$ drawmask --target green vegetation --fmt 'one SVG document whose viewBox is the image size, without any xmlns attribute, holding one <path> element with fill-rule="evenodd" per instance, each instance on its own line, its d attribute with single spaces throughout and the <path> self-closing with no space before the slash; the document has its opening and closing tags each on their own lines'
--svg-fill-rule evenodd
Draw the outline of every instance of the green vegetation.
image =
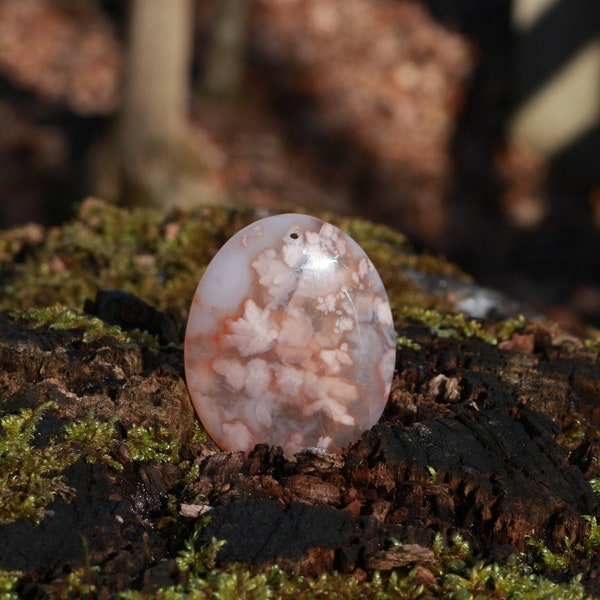
<svg viewBox="0 0 600 600">
<path fill-rule="evenodd" d="M 401 320 L 422 324 L 431 330 L 437 337 L 448 337 L 458 339 L 473 337 L 478 338 L 487 343 L 495 345 L 502 341 L 510 339 L 514 333 L 525 328 L 527 322 L 523 316 L 516 318 L 507 319 L 496 324 L 486 326 L 480 320 L 467 318 L 464 313 L 448 313 L 435 309 L 408 305 L 400 308 L 397 312 Z M 415 343 L 398 336 L 396 346 L 409 348 Z"/>
<path fill-rule="evenodd" d="M 94 414 L 91 410 L 86 417 L 64 426 L 64 446 L 76 456 L 81 456 L 89 463 L 98 462 L 117 470 L 123 469 L 121 464 L 114 460 L 112 453 L 119 440 L 115 426 L 116 418 L 109 421 L 98 421 L 94 418 Z"/>
<path fill-rule="evenodd" d="M 126 440 L 126 444 L 130 454 L 134 462 L 177 462 L 181 445 L 179 441 L 169 430 L 162 428 L 157 430 L 151 427 L 135 426 L 129 430 Z"/>
<path fill-rule="evenodd" d="M 575 543 L 569 538 L 565 538 L 564 543 L 564 551 L 560 553 L 554 552 L 548 548 L 543 541 L 533 538 L 528 538 L 528 543 L 535 552 L 537 559 L 537 565 L 542 568 L 550 571 L 563 572 L 574 566 L 583 559 L 589 559 L 600 554 L 600 527 L 595 516 L 586 516 L 581 517 L 589 524 L 589 531 L 587 536 L 579 543 Z"/>
<path fill-rule="evenodd" d="M 455 338 L 476 337 L 488 343 L 493 344 L 497 344 L 497 338 L 484 329 L 483 325 L 478 321 L 466 317 L 463 313 L 449 314 L 445 314 L 433 309 L 428 309 L 415 306 L 405 306 L 400 311 L 400 317 L 405 320 L 421 323 L 430 329 L 433 333 L 439 337 L 451 337 Z"/>
<path fill-rule="evenodd" d="M 369 598 L 382 600 L 386 598 L 507 598 L 577 600 L 586 598 L 580 579 L 576 577 L 569 583 L 558 584 L 536 573 L 535 568 L 564 571 L 582 558 L 590 557 L 600 550 L 600 528 L 595 518 L 586 517 L 590 530 L 586 540 L 574 545 L 566 540 L 564 554 L 554 553 L 540 542 L 530 541 L 538 561 L 532 568 L 523 557 L 513 557 L 504 564 L 487 564 L 474 557 L 467 543 L 457 536 L 447 548 L 439 536 L 434 543 L 435 564 L 422 567 L 398 569 L 388 573 L 374 573 L 366 579 L 333 572 L 314 578 L 288 575 L 279 568 L 252 567 L 236 564 L 216 569 L 216 558 L 224 542 L 215 540 L 205 545 L 199 545 L 199 527 L 184 544 L 176 560 L 179 571 L 178 582 L 149 596 L 130 589 L 119 596 L 124 600 L 203 598 L 216 598 L 237 600 L 271 598 L 291 599 L 328 597 L 334 599 Z M 69 487 L 65 470 L 81 457 L 117 470 L 122 467 L 114 458 L 117 444 L 123 443 L 114 420 L 100 423 L 92 413 L 63 427 L 61 436 L 50 438 L 42 448 L 37 431 L 41 420 L 53 410 L 51 401 L 37 408 L 3 416 L 0 423 L 0 523 L 7 523 L 18 518 L 28 518 L 38 522 L 42 521 L 47 504 L 57 497 L 72 501 L 75 491 Z M 143 427 L 131 427 L 124 441 L 133 460 L 141 462 L 156 461 L 178 462 L 180 444 L 166 431 Z M 90 567 L 73 572 L 64 580 L 60 592 L 64 596 L 93 593 Z M 24 574 L 13 572 L 0 572 L 0 600 L 17 598 L 16 589 Z M 196 444 L 204 433 L 198 427 Z M 433 479 L 437 474 L 432 470 L 430 474 Z"/>
<path fill-rule="evenodd" d="M 180 571 L 186 573 L 189 578 L 196 578 L 204 576 L 215 568 L 216 564 L 216 559 L 220 548 L 226 544 L 223 540 L 218 541 L 214 539 L 209 544 L 198 547 L 198 539 L 203 529 L 210 522 L 210 517 L 204 517 L 196 527 L 190 538 L 185 542 L 184 547 L 180 552 L 176 562 Z"/>
<path fill-rule="evenodd" d="M 469 545 L 459 536 L 455 536 L 450 547 L 444 547 L 439 536 L 434 544 L 434 551 L 441 561 L 437 573 L 440 583 L 435 587 L 438 597 L 458 599 L 493 598 L 507 599 L 514 598 L 525 600 L 580 600 L 587 598 L 579 577 L 575 577 L 571 582 L 558 584 L 536 573 L 526 561 L 524 556 L 513 555 L 506 560 L 505 564 L 486 563 L 473 557 Z"/>
<path fill-rule="evenodd" d="M 246 209 L 231 210 L 217 207 L 205 207 L 183 213 L 173 213 L 167 216 L 149 209 L 124 210 L 95 199 L 88 199 L 82 205 L 76 220 L 45 233 L 37 227 L 25 227 L 0 233 L 0 264 L 5 276 L 0 287 L 0 310 L 22 310 L 59 305 L 72 309 L 83 306 L 85 299 L 93 299 L 98 289 L 117 289 L 133 293 L 156 308 L 187 308 L 203 270 L 222 244 L 238 230 L 256 219 L 254 211 Z M 401 276 L 402 269 L 408 267 L 466 279 L 465 275 L 453 265 L 442 258 L 418 255 L 411 250 L 404 236 L 390 228 L 360 219 L 341 218 L 325 213 L 318 215 L 347 231 L 367 252 L 379 271 L 387 290 L 394 311 L 404 305 L 439 306 L 439 300 L 427 297 L 415 284 Z M 67 326 L 70 315 L 63 315 L 60 320 Z M 74 313 L 75 327 L 83 326 Z"/>
<path fill-rule="evenodd" d="M 64 445 L 51 442 L 42 449 L 34 445 L 37 427 L 44 413 L 52 404 L 48 403 L 35 410 L 25 409 L 18 414 L 5 415 L 0 420 L 0 524 L 5 524 L 19 518 L 27 518 L 39 523 L 44 517 L 46 506 L 57 497 L 69 500 L 73 499 L 74 491 L 66 482 L 63 472 L 76 461 L 77 455 Z"/>
<path fill-rule="evenodd" d="M 229 237 L 256 218 L 254 212 L 248 209 L 230 210 L 213 206 L 166 216 L 149 209 L 124 210 L 95 199 L 88 199 L 82 204 L 77 219 L 45 234 L 37 228 L 26 227 L 4 232 L 0 236 L 0 264 L 5 274 L 0 290 L 0 310 L 8 310 L 34 324 L 50 326 L 55 329 L 83 329 L 85 343 L 107 335 L 126 343 L 134 339 L 156 347 L 156 340 L 148 334 L 123 331 L 77 311 L 87 299 L 93 299 L 98 289 L 117 289 L 133 293 L 156 308 L 187 309 L 201 274 L 212 257 Z M 406 268 L 468 280 L 466 275 L 443 258 L 413 253 L 404 235 L 388 227 L 360 219 L 341 218 L 329 213 L 317 215 L 341 227 L 363 247 L 375 264 L 386 287 L 395 318 L 422 323 L 439 336 L 467 337 L 474 336 L 491 343 L 510 338 L 513 332 L 525 328 L 524 318 L 510 319 L 486 328 L 480 322 L 452 312 L 444 299 L 425 295 L 416 284 L 401 275 Z M 399 347 L 411 347 L 410 341 L 400 337 Z M 15 263 L 16 255 L 25 257 Z"/>
<path fill-rule="evenodd" d="M 435 484 L 439 483 L 440 477 L 439 478 L 439 473 L 433 466 L 429 465 L 427 465 L 426 469 L 427 469 L 429 476 L 429 483 L 434 484 Z"/>
<path fill-rule="evenodd" d="M 396 336 L 396 348 L 402 348 L 417 351 L 421 350 L 421 345 L 418 343 L 405 336 Z"/>
<path fill-rule="evenodd" d="M 0 309 L 22 309 L 60 304 L 70 307 L 81 307 L 86 298 L 94 298 L 97 289 L 118 289 L 133 293 L 158 308 L 186 306 L 192 296 L 202 268 L 226 238 L 245 223 L 243 211 L 235 218 L 225 209 L 200 209 L 184 219 L 177 215 L 167 217 L 156 211 L 141 209 L 127 211 L 94 199 L 88 199 L 82 205 L 77 219 L 47 233 L 44 239 L 37 231 L 28 244 L 27 229 L 20 232 L 23 239 L 15 240 L 15 232 L 6 232 L 0 239 L 0 266 L 5 266 L 6 276 L 0 289 Z M 20 261 L 13 261 L 18 251 L 24 254 Z M 245 221 L 252 220 L 246 214 Z"/>
<path fill-rule="evenodd" d="M 595 478 L 590 480 L 590 484 L 593 490 L 596 494 L 600 494 L 600 478 Z M 597 457 L 593 457 L 593 461 L 598 464 L 600 461 Z"/>
<path fill-rule="evenodd" d="M 318 577 L 290 576 L 278 567 L 262 568 L 233 564 L 221 569 L 214 568 L 216 557 L 223 543 L 214 540 L 205 546 L 198 547 L 197 540 L 200 529 L 197 529 L 178 556 L 177 563 L 183 583 L 176 584 L 150 595 L 130 590 L 119 595 L 122 600 L 173 600 L 218 598 L 222 600 L 298 599 L 327 598 L 338 600 L 351 600 L 361 598 L 377 600 L 394 599 L 420 599 L 451 598 L 455 599 L 490 598 L 501 599 L 518 598 L 526 600 L 583 600 L 586 596 L 578 577 L 570 583 L 558 584 L 534 573 L 521 557 L 513 556 L 503 565 L 487 564 L 473 557 L 469 545 L 457 536 L 447 548 L 438 536 L 434 544 L 436 562 L 432 565 L 394 570 L 388 573 L 374 572 L 370 578 L 359 579 L 353 575 L 327 573 Z"/>
<path fill-rule="evenodd" d="M 496 324 L 494 327 L 494 334 L 498 341 L 509 340 L 514 333 L 521 331 L 525 328 L 527 322 L 524 316 L 522 315 L 516 318 L 509 318 Z"/>
<path fill-rule="evenodd" d="M 209 436 L 198 420 L 194 420 L 194 428 L 192 437 L 191 444 L 205 444 L 209 440 Z"/>
<path fill-rule="evenodd" d="M 22 576 L 22 573 L 14 571 L 0 571 L 0 600 L 19 600 L 19 596 L 15 590 L 16 585 Z"/>
<path fill-rule="evenodd" d="M 133 340 L 117 326 L 108 325 L 98 318 L 86 315 L 62 305 L 57 304 L 51 307 L 34 308 L 19 312 L 13 312 L 13 316 L 28 323 L 34 327 L 48 326 L 52 330 L 83 330 L 83 343 L 89 343 L 106 336 L 113 337 L 118 343 L 128 343 Z"/>
<path fill-rule="evenodd" d="M 95 568 L 83 567 L 72 571 L 66 575 L 59 585 L 53 586 L 51 597 L 56 600 L 67 600 L 73 598 L 93 598 L 96 587 L 90 581 L 92 572 L 98 570 Z M 17 571 L 0 571 L 0 600 L 18 600 L 23 597 L 18 593 L 17 588 L 19 581 L 23 578 L 24 574 Z"/>
<path fill-rule="evenodd" d="M 62 429 L 62 435 L 51 438 L 43 445 L 39 444 L 37 428 L 44 415 L 52 409 L 54 403 L 48 402 L 35 409 L 24 409 L 16 414 L 8 414 L 0 417 L 0 525 L 24 518 L 38 523 L 44 518 L 47 505 L 58 497 L 70 502 L 74 499 L 75 491 L 69 484 L 65 471 L 82 457 L 88 462 L 97 462 L 116 470 L 122 470 L 122 465 L 114 459 L 121 438 L 117 430 L 115 419 L 105 422 L 97 420 L 92 412 L 80 419 L 66 425 Z M 143 463 L 152 461 L 165 462 L 178 462 L 180 443 L 168 430 L 133 425 L 127 432 L 125 444 L 134 462 Z"/>
<path fill-rule="evenodd" d="M 52 330 L 65 331 L 79 330 L 83 332 L 82 339 L 83 343 L 90 343 L 105 337 L 113 337 L 116 342 L 125 344 L 135 342 L 142 343 L 152 348 L 157 348 L 159 344 L 157 338 L 151 334 L 137 330 L 130 331 L 126 333 L 117 325 L 110 325 L 98 318 L 59 304 L 48 307 L 32 308 L 22 311 L 11 311 L 13 317 L 26 322 L 33 327 L 47 327 Z"/>
<path fill-rule="evenodd" d="M 68 600 L 73 597 L 88 598 L 93 598 L 96 591 L 96 586 L 91 583 L 92 573 L 98 570 L 98 568 L 86 566 L 75 570 L 71 572 L 65 577 L 63 585 L 59 589 L 55 590 L 53 596 L 54 598 Z"/>
</svg>

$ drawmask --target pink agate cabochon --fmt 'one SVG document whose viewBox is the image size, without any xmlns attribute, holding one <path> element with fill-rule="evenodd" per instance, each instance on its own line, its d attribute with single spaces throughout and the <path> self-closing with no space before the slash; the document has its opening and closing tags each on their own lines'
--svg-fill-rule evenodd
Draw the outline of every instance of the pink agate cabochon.
<svg viewBox="0 0 600 600">
<path fill-rule="evenodd" d="M 305 447 L 320 447 L 336 453 L 377 422 L 387 402 L 395 363 L 395 335 L 390 307 L 382 281 L 369 258 L 356 242 L 338 228 L 313 217 L 299 214 L 284 214 L 261 219 L 235 234 L 214 257 L 198 285 L 190 311 L 185 340 L 185 367 L 188 388 L 197 413 L 205 429 L 221 448 L 230 451 L 249 451 L 259 442 L 282 447 L 288 459 Z"/>
</svg>

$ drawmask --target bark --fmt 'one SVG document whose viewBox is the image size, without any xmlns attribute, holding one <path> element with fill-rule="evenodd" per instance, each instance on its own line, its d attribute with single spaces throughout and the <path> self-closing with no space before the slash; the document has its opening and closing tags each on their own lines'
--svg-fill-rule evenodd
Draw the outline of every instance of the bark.
<svg viewBox="0 0 600 600">
<path fill-rule="evenodd" d="M 130 42 L 126 90 L 122 114 L 122 144 L 132 149 L 160 143 L 166 140 L 176 140 L 183 136 L 187 119 L 193 8 L 193 0 L 176 0 L 166 3 L 159 0 L 133 0 L 130 24 Z"/>
<path fill-rule="evenodd" d="M 209 95 L 219 98 L 227 97 L 231 98 L 236 96 L 240 89 L 244 72 L 247 4 L 247 0 L 220 0 L 217 9 L 212 29 L 210 43 L 205 61 L 204 88 Z"/>
<path fill-rule="evenodd" d="M 108 149 L 104 150 L 98 160 L 97 193 L 107 199 L 116 199 L 129 205 L 138 204 L 149 205 L 160 209 L 224 201 L 206 182 L 206 168 L 201 145 L 194 140 L 188 116 L 189 107 L 190 73 L 194 9 L 193 0 L 133 0 L 130 17 L 129 48 L 122 109 L 116 124 L 116 131 Z"/>
<path fill-rule="evenodd" d="M 600 374 L 588 357 L 561 355 L 561 350 L 547 348 L 547 358 L 533 361 L 529 353 L 503 350 L 480 341 L 439 340 L 422 331 L 418 339 L 425 349 L 417 351 L 402 350 L 397 363 L 398 372 L 384 419 L 343 455 L 324 464 L 323 457 L 308 452 L 294 465 L 285 463 L 280 455 L 260 450 L 247 461 L 226 459 L 221 454 L 210 456 L 201 463 L 200 476 L 192 489 L 205 495 L 214 507 L 212 527 L 207 534 L 231 540 L 223 554 L 223 560 L 270 561 L 277 533 L 260 545 L 266 553 L 258 557 L 241 542 L 245 531 L 263 520 L 273 498 L 286 507 L 278 518 L 289 519 L 292 530 L 296 502 L 335 510 L 336 519 L 349 519 L 363 534 L 339 541 L 336 537 L 341 528 L 335 519 L 318 528 L 325 537 L 329 526 L 330 537 L 325 545 L 335 549 L 333 564 L 365 568 L 364 563 L 349 561 L 349 548 L 357 543 L 356 554 L 370 565 L 403 560 L 392 553 L 387 559 L 374 549 L 392 536 L 405 544 L 428 545 L 436 531 L 448 537 L 459 531 L 479 551 L 493 555 L 525 550 L 528 536 L 542 535 L 550 545 L 558 549 L 566 536 L 582 540 L 587 534 L 581 514 L 597 514 L 600 502 L 585 479 L 595 473 L 590 457 L 598 443 L 583 439 L 569 447 L 561 443 L 561 421 L 566 428 L 574 413 L 583 415 L 600 384 Z M 439 387 L 439 372 L 458 386 L 459 394 L 445 392 L 453 386 Z M 230 527 L 235 520 L 240 528 Z"/>
</svg>

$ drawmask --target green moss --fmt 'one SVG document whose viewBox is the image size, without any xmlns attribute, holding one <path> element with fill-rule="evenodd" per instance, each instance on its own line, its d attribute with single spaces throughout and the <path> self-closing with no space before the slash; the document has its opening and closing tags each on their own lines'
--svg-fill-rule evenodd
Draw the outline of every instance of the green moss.
<svg viewBox="0 0 600 600">
<path fill-rule="evenodd" d="M 150 598 L 161 600 L 199 599 L 218 598 L 224 600 L 253 600 L 274 599 L 305 600 L 325 598 L 344 600 L 353 600 L 360 598 L 376 600 L 426 597 L 423 593 L 424 588 L 413 575 L 405 576 L 396 573 L 383 577 L 377 573 L 370 580 L 362 581 L 353 576 L 334 573 L 323 574 L 319 577 L 291 577 L 277 567 L 264 570 L 238 565 L 231 565 L 225 569 L 213 569 L 200 576 L 191 575 L 185 583 L 162 589 L 154 594 L 148 595 L 132 590 L 121 593 L 119 597 L 124 600 L 142 600 Z"/>
<path fill-rule="evenodd" d="M 449 314 L 442 313 L 436 310 L 423 308 L 416 306 L 405 306 L 400 311 L 400 317 L 405 320 L 419 323 L 429 328 L 433 333 L 439 337 L 463 338 L 476 337 L 488 343 L 493 344 L 497 344 L 497 338 L 488 332 L 479 321 L 467 318 L 463 313 Z"/>
<path fill-rule="evenodd" d="M 0 600 L 19 600 L 19 596 L 15 590 L 16 589 L 16 585 L 22 576 L 22 572 L 12 571 L 0 571 Z"/>
<path fill-rule="evenodd" d="M 600 352 L 600 330 L 596 328 L 589 326 L 587 334 L 587 339 L 584 340 L 584 344 L 586 348 L 595 352 Z"/>
<path fill-rule="evenodd" d="M 498 341 L 510 340 L 513 334 L 523 330 L 527 323 L 525 316 L 521 315 L 519 317 L 506 319 L 496 324 L 494 328 L 496 337 Z"/>
<path fill-rule="evenodd" d="M 436 597 L 447 598 L 486 598 L 490 597 L 504 599 L 513 598 L 537 600 L 541 599 L 582 600 L 587 597 L 580 581 L 580 577 L 575 577 L 571 582 L 558 584 L 534 572 L 523 556 L 514 555 L 509 557 L 504 564 L 486 563 L 473 557 L 469 545 L 459 536 L 455 536 L 449 546 L 445 547 L 438 536 L 433 548 L 439 560 L 438 578 L 440 583 L 435 587 Z"/>
<path fill-rule="evenodd" d="M 74 490 L 66 483 L 63 471 L 75 462 L 77 456 L 62 445 L 51 442 L 42 448 L 36 447 L 35 442 L 37 427 L 44 413 L 53 403 L 47 403 L 35 410 L 25 409 L 17 414 L 4 415 L 0 420 L 0 524 L 5 524 L 22 517 L 38 522 L 44 518 L 46 506 L 58 496 L 68 501 L 74 497 Z"/>
<path fill-rule="evenodd" d="M 142 339 L 75 310 L 100 289 L 112 288 L 132 292 L 156 308 L 187 308 L 198 281 L 209 260 L 232 234 L 255 219 L 253 211 L 206 208 L 166 216 L 150 210 L 127 211 L 90 199 L 82 205 L 77 220 L 45 233 L 36 229 L 0 233 L 0 265 L 4 275 L 0 288 L 0 309 L 22 310 L 19 316 L 34 326 L 44 326 L 59 330 L 82 330 L 85 343 L 110 335 L 122 344 Z M 315 578 L 289 576 L 279 569 L 232 565 L 217 569 L 215 563 L 221 541 L 198 547 L 198 533 L 185 543 L 178 557 L 179 583 L 149 596 L 132 590 L 123 592 L 122 598 L 345 598 L 578 598 L 585 597 L 579 579 L 559 585 L 538 575 L 523 557 L 513 557 L 503 565 L 487 564 L 473 557 L 468 545 L 457 537 L 448 548 L 436 540 L 436 564 L 430 567 L 436 583 L 424 585 L 416 569 L 401 569 L 385 574 L 375 573 L 365 579 L 331 572 Z M 179 461 L 179 442 L 163 430 L 134 426 L 124 436 L 114 420 L 103 422 L 92 413 L 67 425 L 53 437 L 41 439 L 37 432 L 40 421 L 53 406 L 49 405 L 0 418 L 0 524 L 19 518 L 43 520 L 47 504 L 57 497 L 72 500 L 75 492 L 68 484 L 66 470 L 81 458 L 120 470 L 118 447 L 124 443 L 134 461 Z M 449 312 L 442 299 L 429 297 L 400 273 L 407 268 L 468 280 L 464 274 L 441 258 L 413 253 L 404 236 L 389 228 L 358 219 L 342 219 L 329 215 L 318 215 L 346 230 L 369 254 L 385 283 L 396 320 L 420 322 L 439 336 L 476 337 L 493 344 L 526 327 L 523 317 L 487 327 L 478 321 Z M 577 545 L 565 543 L 564 553 L 554 553 L 557 566 L 598 551 L 600 534 L 595 519 L 589 518 L 590 540 Z M 89 567 L 65 577 L 65 595 L 93 595 Z M 14 598 L 21 573 L 0 572 L 0 598 Z M 197 424 L 192 444 L 206 443 L 205 431 Z M 399 336 L 397 346 L 419 350 L 415 341 Z M 193 464 L 187 469 L 189 480 L 193 480 L 199 465 Z M 171 497 L 173 515 L 179 504 Z M 533 550 L 543 553 L 543 547 L 532 545 Z M 548 553 L 546 563 L 555 559 Z M 433 481 L 438 474 L 430 471 Z"/>
<path fill-rule="evenodd" d="M 105 421 L 96 420 L 92 410 L 84 419 L 77 420 L 64 427 L 64 443 L 73 451 L 77 453 L 90 463 L 98 462 L 117 470 L 122 470 L 123 466 L 113 458 L 113 453 L 119 440 L 116 428 L 116 419 Z"/>
<path fill-rule="evenodd" d="M 587 536 L 585 536 L 581 542 L 575 543 L 569 538 L 565 538 L 563 551 L 559 553 L 550 550 L 543 541 L 533 538 L 528 538 L 527 543 L 533 550 L 537 560 L 536 565 L 541 569 L 559 572 L 565 572 L 574 567 L 583 560 L 589 559 L 600 554 L 600 527 L 595 516 L 586 516 L 581 517 L 587 522 L 589 527 Z"/>
<path fill-rule="evenodd" d="M 177 559 L 181 582 L 150 595 L 131 590 L 121 593 L 122 600 L 144 600 L 149 599 L 166 600 L 218 598 L 222 600 L 297 599 L 326 598 L 345 600 L 360 598 L 377 600 L 394 599 L 474 598 L 583 600 L 586 596 L 578 577 L 569 583 L 558 584 L 534 573 L 521 556 L 512 556 L 502 565 L 485 563 L 474 558 L 468 544 L 458 536 L 446 547 L 438 536 L 434 544 L 436 563 L 429 566 L 434 583 L 426 585 L 422 582 L 418 568 L 398 569 L 385 574 L 376 572 L 366 579 L 359 579 L 352 575 L 330 572 L 317 577 L 289 576 L 278 567 L 264 568 L 233 564 L 220 569 L 214 568 L 222 542 L 212 541 L 207 545 L 198 547 L 199 528 L 185 544 Z"/>
<path fill-rule="evenodd" d="M 222 540 L 218 541 L 214 539 L 208 544 L 199 546 L 198 539 L 202 531 L 210 521 L 210 517 L 204 517 L 196 527 L 190 538 L 185 542 L 184 547 L 180 552 L 176 562 L 180 571 L 187 573 L 192 578 L 202 576 L 214 569 L 216 565 L 216 559 L 219 551 L 226 543 Z"/>
<path fill-rule="evenodd" d="M 563 431 L 562 436 L 562 444 L 568 444 L 586 439 L 590 429 L 590 423 L 586 420 L 575 417 Z"/>
<path fill-rule="evenodd" d="M 59 589 L 53 591 L 53 598 L 68 600 L 72 598 L 95 598 L 96 586 L 91 583 L 92 573 L 99 570 L 97 567 L 93 567 L 85 566 L 71 572 L 65 577 L 63 586 L 62 584 Z"/>
<path fill-rule="evenodd" d="M 429 483 L 434 484 L 440 483 L 439 482 L 439 472 L 432 466 L 427 464 L 426 468 L 429 475 Z"/>
<path fill-rule="evenodd" d="M 95 597 L 96 587 L 90 581 L 93 572 L 99 570 L 96 568 L 82 567 L 69 572 L 60 583 L 52 586 L 51 597 L 56 600 L 67 600 L 73 598 L 90 598 Z M 18 591 L 18 585 L 25 575 L 23 572 L 15 571 L 0 571 L 0 600 L 18 600 L 22 597 Z"/>
<path fill-rule="evenodd" d="M 551 571 L 558 571 L 563 572 L 568 570 L 571 560 L 567 553 L 557 553 L 550 550 L 543 541 L 532 538 L 527 539 L 528 546 L 533 549 L 537 558 L 537 565 L 543 569 L 548 569 Z"/>
<path fill-rule="evenodd" d="M 211 207 L 165 215 L 156 211 L 140 209 L 129 211 L 89 198 L 81 207 L 77 219 L 58 228 L 28 236 L 13 230 L 0 233 L 0 263 L 5 275 L 0 286 L 0 310 L 40 307 L 59 304 L 72 308 L 81 307 L 86 299 L 94 298 L 98 289 L 117 289 L 130 292 L 157 308 L 187 308 L 199 279 L 209 261 L 228 238 L 257 217 L 252 210 Z M 439 300 L 428 297 L 412 282 L 400 275 L 405 267 L 419 268 L 432 272 L 462 276 L 456 267 L 440 258 L 418 256 L 412 252 L 404 236 L 390 228 L 359 219 L 346 219 L 323 213 L 316 215 L 342 227 L 365 249 L 381 274 L 393 308 L 408 304 L 438 306 Z M 20 252 L 20 261 L 14 261 Z"/>
<path fill-rule="evenodd" d="M 52 330 L 63 331 L 79 330 L 83 332 L 82 339 L 83 343 L 91 343 L 104 337 L 112 337 L 116 342 L 125 344 L 135 342 L 142 343 L 153 348 L 158 348 L 158 341 L 156 337 L 146 332 L 135 330 L 125 333 L 118 325 L 110 325 L 98 318 L 67 307 L 60 304 L 47 307 L 32 308 L 21 311 L 11 311 L 11 316 L 27 323 L 33 327 L 47 327 Z"/>
<path fill-rule="evenodd" d="M 423 273 L 436 274 L 441 276 L 454 278 L 468 283 L 472 283 L 473 279 L 454 264 L 449 262 L 441 256 L 434 256 L 426 253 L 418 254 L 412 253 L 405 257 L 404 264 L 405 268 L 409 268 Z"/>
<path fill-rule="evenodd" d="M 578 577 L 570 583 L 557 583 L 536 574 L 529 568 L 517 560 L 502 566 L 495 564 L 485 564 L 481 563 L 471 568 L 463 575 L 449 573 L 442 577 L 437 597 L 444 598 L 462 599 L 493 598 L 507 599 L 518 598 L 522 600 L 583 600 L 587 597 Z"/>
<path fill-rule="evenodd" d="M 12 312 L 13 316 L 26 322 L 33 327 L 41 327 L 46 326 L 53 330 L 83 330 L 83 342 L 89 343 L 105 336 L 114 337 L 119 343 L 128 343 L 133 340 L 117 326 L 108 325 L 98 318 L 86 315 L 62 305 L 57 304 L 49 307 L 34 308 L 20 312 Z"/>
<path fill-rule="evenodd" d="M 98 289 L 117 289 L 133 293 L 157 308 L 174 307 L 187 307 L 198 281 L 202 268 L 231 234 L 252 219 L 251 212 L 241 210 L 235 213 L 223 208 L 203 208 L 184 214 L 177 213 L 167 216 L 157 211 L 142 209 L 129 211 L 89 198 L 82 205 L 76 220 L 48 231 L 42 242 L 29 245 L 26 252 L 12 242 L 15 233 L 3 232 L 0 236 L 0 266 L 6 267 L 3 282 L 0 288 L 0 309 L 17 309 L 61 304 L 71 307 L 81 307 L 86 299 L 93 299 Z M 12 248 L 22 251 L 24 258 L 16 263 Z"/>
<path fill-rule="evenodd" d="M 99 421 L 91 411 L 84 417 L 64 426 L 60 435 L 53 436 L 43 444 L 39 444 L 37 428 L 45 413 L 53 407 L 51 401 L 34 410 L 25 409 L 18 413 L 4 415 L 0 420 L 0 525 L 19 519 L 29 519 L 38 523 L 44 518 L 47 505 L 58 497 L 70 502 L 75 496 L 75 490 L 68 484 L 65 471 L 81 458 L 91 463 L 99 463 L 116 470 L 122 470 L 122 465 L 114 458 L 122 440 L 117 428 L 117 420 Z M 181 444 L 170 431 L 133 425 L 128 431 L 125 442 L 133 461 L 139 463 L 154 461 L 163 462 L 177 462 Z"/>
<path fill-rule="evenodd" d="M 486 563 L 474 556 L 468 543 L 457 535 L 447 547 L 438 535 L 433 546 L 435 563 L 426 567 L 397 569 L 388 573 L 375 572 L 366 579 L 335 572 L 325 573 L 318 577 L 290 576 L 278 567 L 266 567 L 232 564 L 222 568 L 216 568 L 218 555 L 225 542 L 214 540 L 204 545 L 199 545 L 199 536 L 208 519 L 205 518 L 185 542 L 176 560 L 179 583 L 161 589 L 155 593 L 147 594 L 134 590 L 123 590 L 118 597 L 122 600 L 174 600 L 218 598 L 222 600 L 261 600 L 265 599 L 304 600 L 327 598 L 334 600 L 353 600 L 360 597 L 369 600 L 404 599 L 474 599 L 481 598 L 537 600 L 583 600 L 587 598 L 579 576 L 566 583 L 556 583 L 536 573 L 523 556 L 510 556 L 504 564 Z M 93 570 L 87 567 L 78 570 L 65 580 L 65 584 L 57 597 L 67 597 L 71 594 L 91 594 L 95 590 L 90 578 Z M 23 573 L 0 571 L 0 600 L 17 598 L 17 585 Z M 422 568 L 429 570 L 430 584 L 423 584 Z M 566 563 L 558 561 L 555 565 L 562 570 Z M 597 544 L 596 534 L 592 531 L 592 536 Z"/>
<path fill-rule="evenodd" d="M 510 339 L 513 334 L 524 329 L 527 323 L 526 319 L 522 316 L 507 319 L 491 325 L 485 325 L 477 319 L 470 319 L 463 313 L 450 313 L 431 308 L 410 305 L 401 307 L 397 312 L 401 320 L 419 323 L 427 327 L 438 337 L 448 337 L 459 339 L 473 337 L 478 338 L 490 344 L 495 345 L 502 341 Z M 410 347 L 410 340 L 405 344 L 396 344 Z M 404 338 L 396 338 L 401 341 Z"/>
<path fill-rule="evenodd" d="M 210 438 L 209 437 L 206 431 L 197 419 L 194 422 L 194 428 L 192 436 L 191 444 L 203 444 L 207 443 Z"/>
<path fill-rule="evenodd" d="M 595 494 L 600 494 L 600 478 L 594 478 L 596 479 L 591 479 L 589 482 Z M 600 459 L 594 455 L 593 460 L 596 464 L 600 464 Z"/>
<path fill-rule="evenodd" d="M 162 462 L 177 462 L 181 445 L 178 439 L 168 430 L 164 428 L 155 429 L 151 427 L 133 426 L 127 433 L 126 444 L 132 458 L 136 462 L 149 462 L 153 461 Z"/>
<path fill-rule="evenodd" d="M 421 345 L 407 337 L 403 336 L 396 336 L 396 348 L 403 348 L 418 351 L 421 349 Z"/>
<path fill-rule="evenodd" d="M 564 574 L 570 571 L 576 571 L 581 562 L 597 557 L 600 552 L 600 524 L 598 524 L 597 517 L 585 515 L 581 518 L 587 522 L 589 527 L 587 535 L 583 537 L 582 541 L 575 543 L 569 538 L 565 538 L 563 551 L 559 552 L 551 551 L 543 541 L 534 538 L 530 538 L 526 541 L 533 552 L 535 568 L 545 572 L 549 571 Z M 577 582 L 581 580 L 581 575 L 576 575 L 573 581 Z"/>
</svg>

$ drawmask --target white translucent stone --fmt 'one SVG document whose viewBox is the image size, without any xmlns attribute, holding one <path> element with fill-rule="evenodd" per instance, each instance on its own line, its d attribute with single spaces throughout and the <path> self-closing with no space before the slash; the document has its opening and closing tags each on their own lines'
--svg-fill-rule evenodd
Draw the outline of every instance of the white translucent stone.
<svg viewBox="0 0 600 600">
<path fill-rule="evenodd" d="M 390 307 L 382 281 L 369 258 L 359 245 L 341 230 L 312 216 L 287 214 L 265 218 L 244 228 L 230 239 L 213 258 L 198 286 L 190 310 L 185 341 L 185 366 L 188 388 L 196 411 L 205 429 L 220 447 L 229 451 L 250 451 L 258 442 L 282 447 L 289 458 L 305 447 L 319 447 L 337 453 L 379 420 L 389 395 L 395 360 L 395 335 Z"/>
</svg>

